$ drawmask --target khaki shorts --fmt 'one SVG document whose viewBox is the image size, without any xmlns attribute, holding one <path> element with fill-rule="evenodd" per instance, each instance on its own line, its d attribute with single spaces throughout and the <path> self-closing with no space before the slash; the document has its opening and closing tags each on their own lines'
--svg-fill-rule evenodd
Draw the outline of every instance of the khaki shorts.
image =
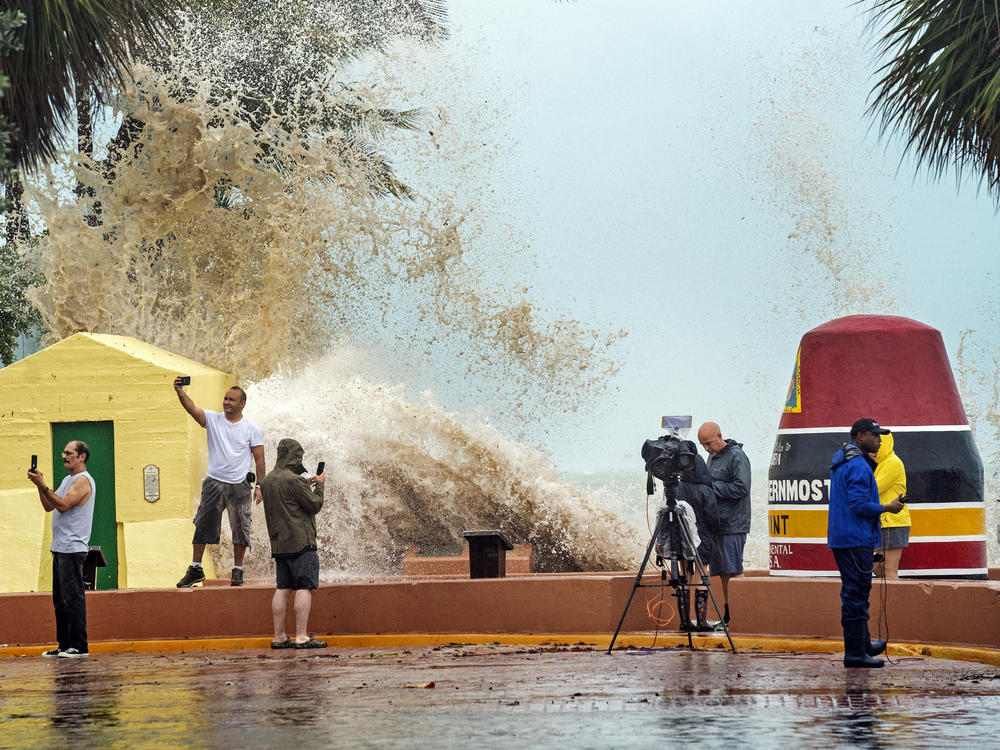
<svg viewBox="0 0 1000 750">
<path fill-rule="evenodd" d="M 207 477 L 203 480 L 200 504 L 194 518 L 195 531 L 192 544 L 219 544 L 220 538 L 222 513 L 224 509 L 228 512 L 233 544 L 237 546 L 250 547 L 250 539 L 252 508 L 251 502 L 252 488 L 249 482 L 245 481 L 235 484 L 230 484 Z"/>
</svg>

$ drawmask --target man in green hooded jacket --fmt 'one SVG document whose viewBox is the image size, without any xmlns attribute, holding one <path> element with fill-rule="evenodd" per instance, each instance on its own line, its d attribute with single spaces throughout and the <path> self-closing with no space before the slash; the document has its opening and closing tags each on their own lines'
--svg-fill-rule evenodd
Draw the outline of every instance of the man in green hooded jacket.
<svg viewBox="0 0 1000 750">
<path fill-rule="evenodd" d="M 274 632 L 271 648 L 324 648 L 327 644 L 310 636 L 308 632 L 308 619 L 311 607 L 312 591 L 318 587 L 319 561 L 316 540 L 316 516 L 323 504 L 325 472 L 308 479 L 302 476 L 306 471 L 302 464 L 304 451 L 297 441 L 286 437 L 278 443 L 276 464 L 262 482 L 263 503 L 272 553 L 276 567 L 276 590 L 272 600 Z M 288 637 L 286 631 L 287 606 L 293 590 L 296 639 Z"/>
</svg>

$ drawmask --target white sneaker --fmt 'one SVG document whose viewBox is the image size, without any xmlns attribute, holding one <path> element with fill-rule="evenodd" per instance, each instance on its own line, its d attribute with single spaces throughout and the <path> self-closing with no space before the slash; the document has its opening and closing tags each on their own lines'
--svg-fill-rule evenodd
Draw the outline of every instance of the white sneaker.
<svg viewBox="0 0 1000 750">
<path fill-rule="evenodd" d="M 81 651 L 73 647 L 58 652 L 57 656 L 61 658 L 85 658 L 89 657 L 89 651 Z"/>
</svg>

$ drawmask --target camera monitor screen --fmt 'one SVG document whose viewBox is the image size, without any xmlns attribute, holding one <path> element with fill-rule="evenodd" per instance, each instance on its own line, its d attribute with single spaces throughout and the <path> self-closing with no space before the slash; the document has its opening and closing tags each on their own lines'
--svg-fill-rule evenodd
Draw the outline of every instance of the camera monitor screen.
<svg viewBox="0 0 1000 750">
<path fill-rule="evenodd" d="M 692 416 L 689 415 L 685 416 L 663 416 L 661 419 L 661 429 L 690 429 L 692 425 Z"/>
</svg>

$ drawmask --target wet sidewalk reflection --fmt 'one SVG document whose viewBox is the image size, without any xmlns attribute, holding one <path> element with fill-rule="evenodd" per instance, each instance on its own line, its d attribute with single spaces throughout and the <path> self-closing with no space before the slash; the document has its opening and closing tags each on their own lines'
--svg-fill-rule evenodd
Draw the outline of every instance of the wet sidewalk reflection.
<svg viewBox="0 0 1000 750">
<path fill-rule="evenodd" d="M 1000 669 L 979 664 L 912 657 L 899 658 L 882 670 L 844 670 L 837 654 L 781 654 L 670 650 L 604 652 L 582 647 L 522 647 L 494 645 L 365 650 L 337 649 L 307 653 L 259 651 L 101 654 L 84 661 L 19 657 L 0 659 L 0 747 L 295 747 L 347 747 L 414 748 L 516 743 L 517 747 L 647 747 L 695 742 L 709 747 L 737 743 L 744 747 L 862 747 L 899 748 L 987 746 L 1000 728 Z"/>
</svg>

